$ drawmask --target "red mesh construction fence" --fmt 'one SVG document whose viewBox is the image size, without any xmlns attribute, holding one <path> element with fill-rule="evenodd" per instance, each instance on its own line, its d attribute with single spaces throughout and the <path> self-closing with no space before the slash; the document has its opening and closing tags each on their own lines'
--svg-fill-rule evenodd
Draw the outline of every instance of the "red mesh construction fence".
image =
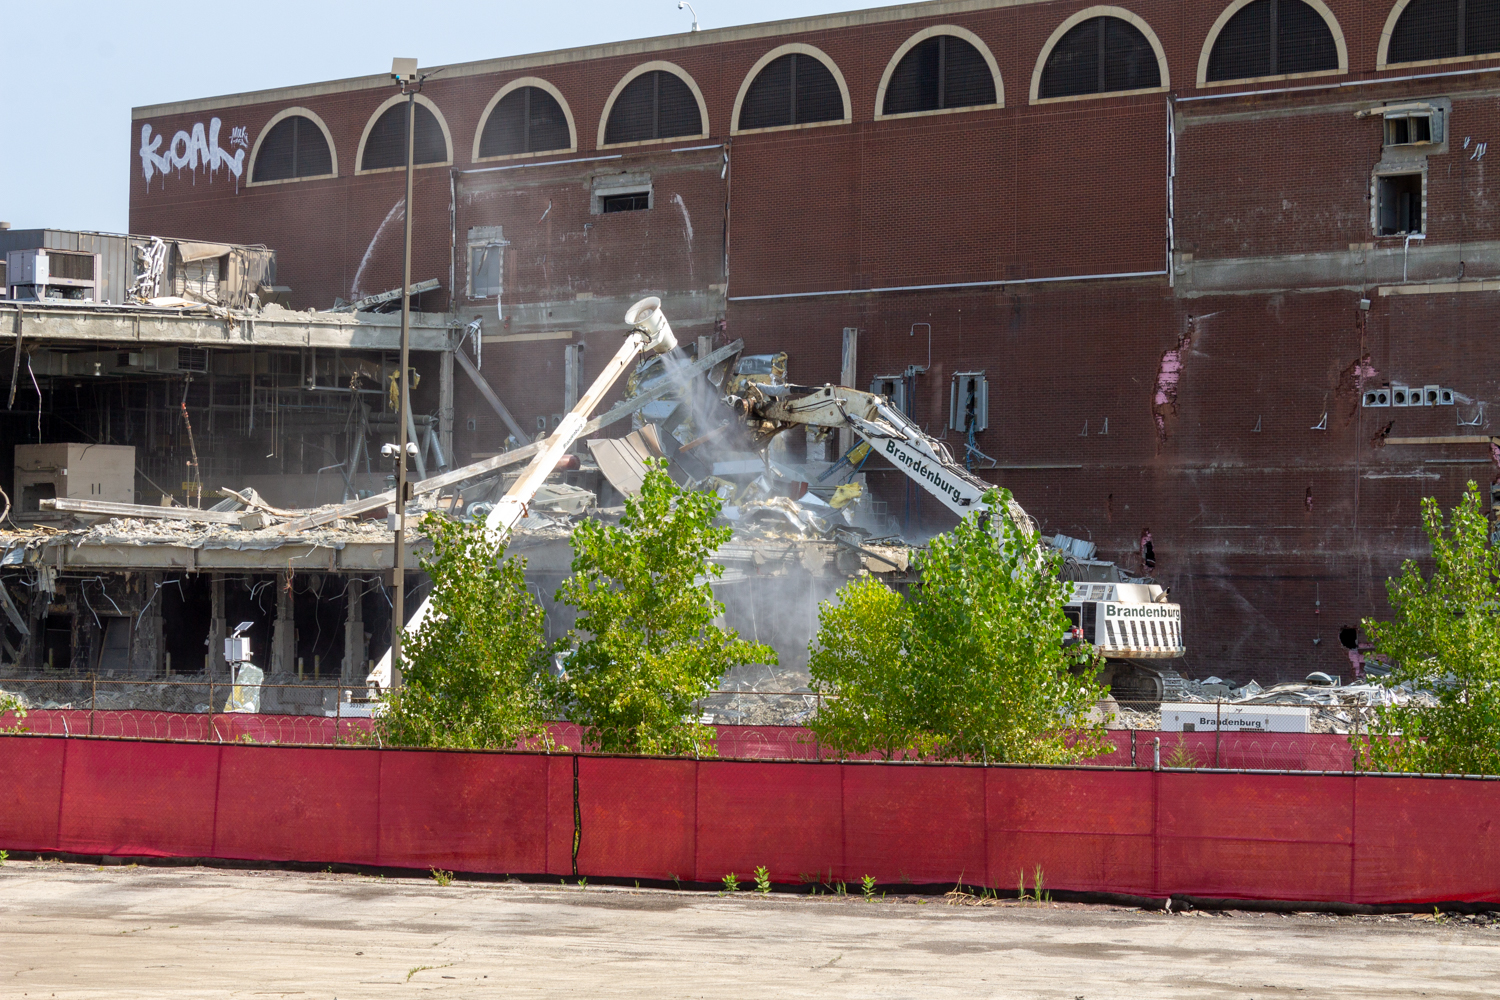
<svg viewBox="0 0 1500 1000">
<path fill-rule="evenodd" d="M 884 885 L 958 883 L 1007 891 L 1042 880 L 1047 889 L 1144 895 L 1409 904 L 1500 900 L 1500 844 L 1491 834 L 1500 815 L 1500 780 L 1372 775 L 1267 774 L 861 762 L 749 761 L 161 742 L 15 735 L 0 737 L 0 846 L 13 850 L 287 861 L 714 883 L 730 872 L 745 880 L 760 865 L 779 883 L 855 883 L 867 875 Z"/>
</svg>

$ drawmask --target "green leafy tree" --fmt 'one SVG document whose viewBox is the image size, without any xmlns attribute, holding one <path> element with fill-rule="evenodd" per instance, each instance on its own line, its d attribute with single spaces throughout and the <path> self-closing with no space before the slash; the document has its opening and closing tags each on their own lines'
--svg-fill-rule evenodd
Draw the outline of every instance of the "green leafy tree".
<svg viewBox="0 0 1500 1000">
<path fill-rule="evenodd" d="M 0 726 L 0 733 L 14 733 L 25 732 L 27 728 L 23 721 L 27 715 L 27 711 L 20 699 L 8 693 L 0 692 L 0 719 L 10 716 L 11 722 L 10 726 Z"/>
<path fill-rule="evenodd" d="M 523 558 L 504 558 L 505 542 L 488 534 L 482 525 L 461 523 L 429 513 L 421 529 L 433 541 L 433 551 L 421 564 L 432 580 L 430 614 L 417 631 L 404 639 L 402 654 L 402 686 L 391 695 L 379 724 L 384 742 L 400 745 L 473 748 L 508 748 L 523 740 L 547 740 L 546 709 L 541 681 L 546 674 L 550 649 L 546 641 L 544 611 L 526 588 Z"/>
<path fill-rule="evenodd" d="M 1087 646 L 1065 647 L 1067 586 L 1059 578 L 1060 556 L 1042 546 L 1036 531 L 1017 522 L 1008 490 L 988 492 L 982 509 L 966 516 L 952 531 L 935 537 L 915 561 L 921 582 L 909 599 L 870 579 L 855 580 L 840 590 L 837 604 L 824 603 L 809 662 L 815 690 L 834 696 L 810 722 L 819 740 L 842 752 L 1037 763 L 1074 761 L 1107 750 L 1083 716 L 1104 692 L 1096 680 L 1100 662 Z"/>
<path fill-rule="evenodd" d="M 564 673 L 550 683 L 553 697 L 565 717 L 584 727 L 586 743 L 603 751 L 712 754 L 713 731 L 690 718 L 695 701 L 711 691 L 729 668 L 750 662 L 776 663 L 773 649 L 741 639 L 736 632 L 712 624 L 724 611 L 710 587 L 723 571 L 709 559 L 732 532 L 713 524 L 722 507 L 717 495 L 681 489 L 668 477 L 663 462 L 650 464 L 639 494 L 628 498 L 618 527 L 587 520 L 574 529 L 572 575 L 560 587 L 556 599 L 578 609 L 576 629 L 568 638 L 576 646 L 566 659 Z"/>
<path fill-rule="evenodd" d="M 1500 773 L 1500 557 L 1491 543 L 1490 527 L 1477 485 L 1470 481 L 1447 526 L 1435 497 L 1422 501 L 1422 522 L 1432 550 L 1434 569 L 1426 578 L 1414 561 L 1405 561 L 1400 576 L 1386 582 L 1394 618 L 1390 621 L 1363 621 L 1376 655 L 1389 662 L 1392 671 L 1379 682 L 1431 693 L 1430 701 L 1419 696 L 1401 704 L 1380 707 L 1370 734 L 1357 738 L 1364 767 L 1379 770 L 1454 773 Z"/>
</svg>

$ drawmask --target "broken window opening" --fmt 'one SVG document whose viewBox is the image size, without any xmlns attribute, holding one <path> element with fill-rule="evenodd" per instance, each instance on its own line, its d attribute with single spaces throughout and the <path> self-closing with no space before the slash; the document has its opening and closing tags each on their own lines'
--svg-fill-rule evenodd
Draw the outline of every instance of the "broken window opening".
<svg viewBox="0 0 1500 1000">
<path fill-rule="evenodd" d="M 1400 236 L 1424 233 L 1423 175 L 1419 172 L 1398 174 L 1382 175 L 1376 177 L 1376 234 L 1380 236 Z"/>
<path fill-rule="evenodd" d="M 1254 0 L 1229 19 L 1216 39 L 1210 55 L 1206 78 L 1210 82 L 1331 71 L 1339 69 L 1337 45 L 1330 27 L 1317 10 L 1302 0 Z"/>
<path fill-rule="evenodd" d="M 1154 49 L 1140 29 L 1119 17 L 1101 16 L 1083 21 L 1064 34 L 1048 55 L 1039 85 L 1038 95 L 1041 99 L 1077 96 L 1160 87 L 1160 69 Z"/>
<path fill-rule="evenodd" d="M 504 248 L 510 244 L 504 240 L 502 227 L 488 227 L 471 227 L 468 231 L 468 276 L 467 286 L 469 299 L 499 299 L 502 292 Z"/>
<path fill-rule="evenodd" d="M 650 208 L 650 192 L 633 192 L 629 193 L 606 195 L 601 197 L 601 213 L 606 214 L 618 212 L 645 210 Z"/>
<path fill-rule="evenodd" d="M 1386 112 L 1384 116 L 1384 146 L 1442 143 L 1443 139 L 1443 111 L 1438 108 L 1425 107 L 1413 110 L 1408 104 L 1403 110 Z"/>
<path fill-rule="evenodd" d="M 895 115 L 993 104 L 997 101 L 995 81 L 987 60 L 977 48 L 966 40 L 950 35 L 938 35 L 918 43 L 905 54 L 892 72 L 884 97 L 882 115 Z"/>
<path fill-rule="evenodd" d="M 1387 52 L 1387 64 L 1393 64 L 1467 57 L 1500 52 L 1500 0 L 1413 0 L 1402 13 L 1392 31 Z"/>
</svg>

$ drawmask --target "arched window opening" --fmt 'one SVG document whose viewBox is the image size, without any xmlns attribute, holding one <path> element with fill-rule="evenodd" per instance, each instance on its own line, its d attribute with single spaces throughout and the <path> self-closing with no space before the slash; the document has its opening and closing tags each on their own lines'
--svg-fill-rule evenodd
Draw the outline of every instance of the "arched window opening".
<svg viewBox="0 0 1500 1000">
<path fill-rule="evenodd" d="M 1221 31 L 1210 54 L 1206 78 L 1210 82 L 1335 70 L 1339 68 L 1338 49 L 1332 32 L 1320 13 L 1302 0 L 1254 0 L 1232 16 Z"/>
<path fill-rule="evenodd" d="M 483 158 L 550 151 L 565 151 L 571 147 L 571 135 L 567 118 L 559 102 L 545 90 L 532 86 L 523 86 L 509 92 L 494 107 L 484 125 L 479 144 L 479 156 Z"/>
<path fill-rule="evenodd" d="M 372 126 L 366 139 L 359 169 L 368 170 L 405 166 L 407 122 L 406 114 L 407 102 L 403 101 L 386 110 Z M 432 111 L 421 103 L 416 103 L 414 164 L 441 163 L 448 160 L 447 142 L 441 125 Z"/>
<path fill-rule="evenodd" d="M 1041 77 L 1038 96 L 1043 99 L 1155 88 L 1161 85 L 1160 71 L 1155 50 L 1139 28 L 1119 17 L 1099 16 L 1080 22 L 1060 38 L 1048 56 Z"/>
<path fill-rule="evenodd" d="M 291 115 L 275 123 L 260 143 L 251 177 L 253 182 L 264 182 L 330 175 L 333 171 L 332 151 L 321 128 L 311 119 L 302 115 Z"/>
<path fill-rule="evenodd" d="M 1480 55 L 1500 52 L 1500 0 L 1413 0 L 1400 15 L 1390 37 L 1387 63 L 1415 62 Z"/>
<path fill-rule="evenodd" d="M 746 92 L 741 108 L 737 127 L 742 130 L 766 128 L 839 120 L 845 117 L 843 96 L 835 77 L 825 64 L 810 54 L 792 53 L 777 58 L 765 66 L 757 75 Z"/>
<path fill-rule="evenodd" d="M 988 62 L 976 47 L 967 41 L 952 35 L 936 35 L 915 45 L 905 54 L 892 72 L 884 97 L 882 115 L 893 115 L 992 104 L 996 103 L 995 81 Z"/>
<path fill-rule="evenodd" d="M 641 74 L 630 81 L 616 98 L 611 108 L 605 132 L 605 144 L 645 141 L 703 134 L 702 118 L 696 97 L 689 85 L 674 73 L 661 70 L 653 70 Z"/>
</svg>

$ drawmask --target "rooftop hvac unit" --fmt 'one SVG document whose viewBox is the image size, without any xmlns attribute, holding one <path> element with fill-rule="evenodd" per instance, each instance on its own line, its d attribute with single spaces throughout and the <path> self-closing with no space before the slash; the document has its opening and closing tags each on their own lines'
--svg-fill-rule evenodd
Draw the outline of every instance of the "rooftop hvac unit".
<svg viewBox="0 0 1500 1000">
<path fill-rule="evenodd" d="M 950 392 L 950 429 L 966 434 L 972 428 L 975 433 L 987 430 L 988 416 L 988 400 L 987 381 L 982 370 L 970 372 L 957 372 L 953 375 Z"/>
<path fill-rule="evenodd" d="M 903 413 L 907 413 L 905 378 L 901 375 L 877 375 L 872 381 L 869 391 L 873 394 L 885 396 L 890 402 L 893 407 Z"/>
<path fill-rule="evenodd" d="M 101 270 L 101 258 L 95 253 L 39 249 L 8 251 L 6 263 L 6 283 L 11 298 L 32 300 L 55 299 L 93 300 L 97 298 L 96 291 Z"/>
</svg>

